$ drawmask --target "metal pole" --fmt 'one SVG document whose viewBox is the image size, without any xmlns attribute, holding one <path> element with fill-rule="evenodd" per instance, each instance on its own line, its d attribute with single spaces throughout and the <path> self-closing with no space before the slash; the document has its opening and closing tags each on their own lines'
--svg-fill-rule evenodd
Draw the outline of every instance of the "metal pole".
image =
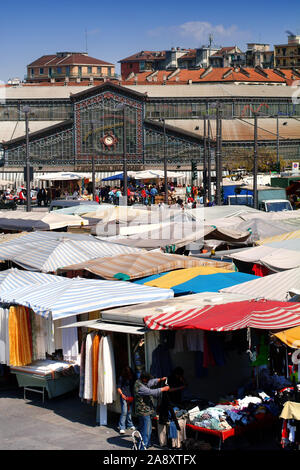
<svg viewBox="0 0 300 470">
<path fill-rule="evenodd" d="M 279 118 L 278 114 L 276 118 L 277 124 L 277 166 L 279 163 Z"/>
<path fill-rule="evenodd" d="M 207 122 L 206 116 L 204 116 L 204 120 L 203 125 L 204 126 L 203 133 L 203 144 L 204 148 L 203 155 L 203 187 L 204 193 L 203 197 L 204 203 L 205 204 L 207 192 L 207 136 L 206 132 Z"/>
<path fill-rule="evenodd" d="M 128 198 L 127 193 L 128 189 L 127 180 L 127 155 L 126 148 L 127 144 L 126 137 L 126 122 L 125 105 L 123 108 L 123 181 L 124 197 L 124 201 L 126 201 L 126 206 L 127 204 Z"/>
<path fill-rule="evenodd" d="M 94 124 L 91 120 L 92 138 L 92 177 L 92 188 L 93 200 L 95 201 L 96 194 L 95 193 L 95 154 L 94 135 Z"/>
<path fill-rule="evenodd" d="M 165 119 L 163 118 L 163 142 L 164 166 L 164 194 L 165 192 L 164 200 L 165 204 L 168 204 L 168 190 L 167 171 L 167 161 L 166 142 L 166 134 Z"/>
<path fill-rule="evenodd" d="M 29 144 L 29 119 L 28 117 L 29 111 L 25 111 L 25 115 L 26 135 L 26 190 L 27 194 L 26 201 L 26 211 L 29 212 L 31 211 L 31 201 L 30 180 L 30 165 Z"/>
<path fill-rule="evenodd" d="M 215 164 L 216 174 L 216 201 L 217 205 L 221 205 L 221 182 L 222 178 L 221 169 L 221 129 L 220 108 L 220 104 L 221 103 L 217 102 L 216 111 L 216 160 Z"/>
<path fill-rule="evenodd" d="M 210 124 L 210 119 L 208 115 L 207 125 L 208 123 L 208 133 L 207 144 L 208 162 L 208 174 L 207 178 L 208 188 L 208 201 L 211 202 L 211 159 L 210 140 L 210 131 L 211 133 Z"/>
<path fill-rule="evenodd" d="M 219 114 L 219 172 L 220 182 L 219 187 L 220 185 L 220 205 L 222 205 L 222 191 L 223 181 L 223 177 L 222 166 L 223 168 L 222 161 L 222 111 L 220 107 Z"/>
<path fill-rule="evenodd" d="M 258 160 L 258 155 L 257 148 L 258 150 L 257 131 L 257 113 L 254 113 L 254 151 L 253 172 L 253 207 L 258 210 L 258 204 L 257 183 L 258 163 L 257 158 Z"/>
</svg>

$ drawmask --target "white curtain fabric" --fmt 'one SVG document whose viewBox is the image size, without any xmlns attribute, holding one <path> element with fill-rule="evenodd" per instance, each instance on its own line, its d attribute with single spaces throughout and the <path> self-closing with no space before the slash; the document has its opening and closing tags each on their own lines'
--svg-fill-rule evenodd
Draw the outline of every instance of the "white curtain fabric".
<svg viewBox="0 0 300 470">
<path fill-rule="evenodd" d="M 62 336 L 62 329 L 59 328 L 62 326 L 62 320 L 57 320 L 53 322 L 54 324 L 54 336 L 55 348 L 56 350 L 63 349 Z"/>
<path fill-rule="evenodd" d="M 86 338 L 86 353 L 85 372 L 84 393 L 83 398 L 86 400 L 92 400 L 93 396 L 92 372 L 92 346 L 93 340 L 95 333 L 89 333 Z"/>
<path fill-rule="evenodd" d="M 98 349 L 102 351 L 99 356 L 99 361 L 98 376 L 100 373 L 100 384 L 98 380 L 99 387 L 98 388 L 98 403 L 105 405 L 112 403 L 116 400 L 116 385 L 115 362 L 112 342 L 110 336 L 104 336 L 101 343 L 101 348 Z"/>
<path fill-rule="evenodd" d="M 102 338 L 101 336 L 99 345 L 98 362 L 98 375 L 97 396 L 97 401 L 100 405 L 101 404 L 103 395 L 104 393 L 104 376 L 103 355 L 103 336 Z"/>
<path fill-rule="evenodd" d="M 9 309 L 4 308 L 0 308 L 0 363 L 3 364 L 9 365 L 9 342 L 8 327 Z"/>
<path fill-rule="evenodd" d="M 64 360 L 71 361 L 77 361 L 79 353 L 78 344 L 78 339 L 77 326 L 72 328 L 62 328 L 62 344 L 63 354 Z M 66 326 L 75 322 L 76 322 L 76 316 L 70 316 L 72 317 L 65 318 L 61 320 L 61 326 Z"/>
<path fill-rule="evenodd" d="M 189 351 L 204 351 L 204 331 L 202 330 L 189 330 L 188 334 L 186 336 L 187 343 L 187 347 Z"/>
<path fill-rule="evenodd" d="M 48 338 L 46 322 L 47 320 L 39 315 L 33 315 L 33 317 L 35 324 L 36 340 L 36 344 L 35 353 L 36 357 L 32 358 L 35 360 L 39 360 L 46 359 L 47 346 L 48 342 Z"/>
<path fill-rule="evenodd" d="M 48 354 L 52 354 L 55 353 L 55 347 L 54 328 L 54 323 L 52 319 L 52 315 L 49 313 L 47 320 L 46 318 L 47 337 L 47 350 Z"/>
</svg>

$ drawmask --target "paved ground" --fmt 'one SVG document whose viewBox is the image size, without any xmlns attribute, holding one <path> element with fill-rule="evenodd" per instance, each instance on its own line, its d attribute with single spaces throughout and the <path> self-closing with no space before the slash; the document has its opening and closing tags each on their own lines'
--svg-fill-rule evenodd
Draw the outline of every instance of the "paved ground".
<svg viewBox="0 0 300 470">
<path fill-rule="evenodd" d="M 108 426 L 96 426 L 96 408 L 81 402 L 77 391 L 64 396 L 55 398 L 50 400 L 46 398 L 44 405 L 40 395 L 28 391 L 24 401 L 23 389 L 17 387 L 13 377 L 9 383 L 0 380 L 0 450 L 104 450 L 108 451 L 123 450 L 130 450 L 132 446 L 131 432 L 127 431 L 126 436 L 120 436 L 116 427 L 117 425 L 118 415 L 111 413 L 108 417 Z M 246 439 L 244 438 L 237 440 L 228 439 L 225 449 L 252 451 L 260 450 L 269 451 L 279 451 L 280 447 L 278 442 L 279 428 L 270 433 L 263 432 L 259 435 L 253 435 Z M 153 431 L 154 445 L 153 450 L 161 450 L 155 442 L 155 435 Z M 213 441 L 213 448 L 216 448 L 217 442 Z"/>
<path fill-rule="evenodd" d="M 96 408 L 81 402 L 78 396 L 78 392 L 50 400 L 46 398 L 43 406 L 41 396 L 28 391 L 26 395 L 27 401 L 23 398 L 23 389 L 12 386 L 8 387 L 1 386 L 0 391 L 0 450 L 102 450 L 131 449 L 132 443 L 130 430 L 125 437 L 119 435 L 115 425 L 117 416 L 113 414 L 109 419 L 109 426 L 95 426 Z"/>
</svg>

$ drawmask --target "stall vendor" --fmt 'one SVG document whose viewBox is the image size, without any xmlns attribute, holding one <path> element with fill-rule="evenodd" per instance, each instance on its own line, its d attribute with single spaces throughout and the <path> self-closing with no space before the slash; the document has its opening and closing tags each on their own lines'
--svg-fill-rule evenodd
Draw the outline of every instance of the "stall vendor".
<svg viewBox="0 0 300 470">
<path fill-rule="evenodd" d="M 176 367 L 168 378 L 168 382 L 169 386 L 173 389 L 169 392 L 169 398 L 171 402 L 175 405 L 180 405 L 182 401 L 182 393 L 184 389 L 185 389 L 187 385 L 186 381 L 184 377 L 184 370 L 180 367 Z"/>
</svg>

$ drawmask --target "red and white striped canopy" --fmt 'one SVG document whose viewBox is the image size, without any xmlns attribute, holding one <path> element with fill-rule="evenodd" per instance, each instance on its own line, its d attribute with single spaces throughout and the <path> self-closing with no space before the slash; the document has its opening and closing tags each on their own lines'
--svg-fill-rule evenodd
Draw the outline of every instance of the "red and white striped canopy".
<svg viewBox="0 0 300 470">
<path fill-rule="evenodd" d="M 282 302 L 263 300 L 251 300 L 217 305 L 208 305 L 202 308 L 191 308 L 174 312 L 169 312 L 145 317 L 144 321 L 147 327 L 152 330 L 181 329 L 195 329 L 219 331 L 225 331 L 241 329 L 249 327 L 261 329 L 281 329 L 288 328 L 300 325 L 300 303 L 292 302 Z"/>
</svg>

